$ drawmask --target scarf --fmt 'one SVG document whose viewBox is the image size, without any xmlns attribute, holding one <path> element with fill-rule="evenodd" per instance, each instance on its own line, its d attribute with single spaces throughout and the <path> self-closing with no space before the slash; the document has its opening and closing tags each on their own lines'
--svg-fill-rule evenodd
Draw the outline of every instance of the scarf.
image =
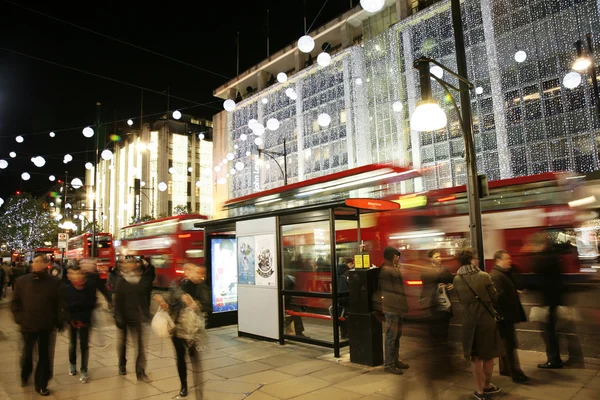
<svg viewBox="0 0 600 400">
<path fill-rule="evenodd" d="M 465 265 L 460 268 L 457 272 L 457 275 L 470 275 L 475 274 L 482 271 L 479 268 L 470 264 L 469 265 Z"/>
</svg>

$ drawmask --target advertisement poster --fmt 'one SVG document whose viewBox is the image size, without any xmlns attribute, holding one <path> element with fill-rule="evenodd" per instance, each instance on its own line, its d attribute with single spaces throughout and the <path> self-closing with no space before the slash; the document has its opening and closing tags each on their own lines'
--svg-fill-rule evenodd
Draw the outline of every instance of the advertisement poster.
<svg viewBox="0 0 600 400">
<path fill-rule="evenodd" d="M 276 282 L 275 265 L 275 242 L 274 235 L 270 234 L 266 235 L 255 236 L 255 279 L 256 285 L 272 286 L 274 287 Z"/>
<path fill-rule="evenodd" d="M 236 246 L 236 238 L 213 238 L 211 241 L 211 259 L 212 281 L 212 304 L 214 313 L 233 311 L 237 311 L 237 283 L 238 279 L 237 275 Z"/>
<path fill-rule="evenodd" d="M 238 264 L 238 284 L 255 285 L 255 273 L 254 269 L 255 263 L 255 238 L 252 236 L 248 237 L 238 237 L 238 254 L 237 258 Z"/>
</svg>

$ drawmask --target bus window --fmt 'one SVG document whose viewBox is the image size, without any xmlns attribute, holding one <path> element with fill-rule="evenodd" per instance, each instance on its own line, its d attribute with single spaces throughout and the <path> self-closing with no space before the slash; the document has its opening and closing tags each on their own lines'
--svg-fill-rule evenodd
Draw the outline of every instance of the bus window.
<svg viewBox="0 0 600 400">
<path fill-rule="evenodd" d="M 189 249 L 191 250 L 186 250 L 186 257 L 189 258 L 202 258 L 204 257 L 204 253 L 203 249 Z"/>
<path fill-rule="evenodd" d="M 202 228 L 195 227 L 195 224 L 205 221 L 201 219 L 187 219 L 189 220 L 184 220 L 180 221 L 180 230 L 183 231 L 201 231 L 204 229 Z"/>
<path fill-rule="evenodd" d="M 150 259 L 150 263 L 156 268 L 167 268 L 168 266 L 169 256 L 167 255 L 153 255 L 149 257 Z"/>
<path fill-rule="evenodd" d="M 113 245 L 111 236 L 97 236 L 96 239 L 96 247 L 100 249 L 105 248 L 111 248 Z M 91 247 L 91 237 L 87 238 L 88 243 L 88 247 Z"/>
</svg>

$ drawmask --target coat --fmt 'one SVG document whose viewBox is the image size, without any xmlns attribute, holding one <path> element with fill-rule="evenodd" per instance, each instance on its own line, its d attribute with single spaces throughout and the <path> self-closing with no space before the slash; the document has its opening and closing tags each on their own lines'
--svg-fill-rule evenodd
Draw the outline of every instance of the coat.
<svg viewBox="0 0 600 400">
<path fill-rule="evenodd" d="M 394 266 L 386 261 L 382 266 L 379 278 L 379 283 L 381 292 L 383 312 L 398 315 L 402 315 L 408 311 L 408 305 L 405 292 L 403 278 L 399 267 Z"/>
<path fill-rule="evenodd" d="M 78 321 L 88 324 L 91 323 L 92 313 L 95 308 L 97 299 L 96 294 L 96 287 L 94 282 L 85 282 L 83 288 L 78 289 L 70 282 L 62 284 L 62 294 L 64 298 L 64 302 L 66 313 L 66 317 L 68 321 Z"/>
<path fill-rule="evenodd" d="M 19 325 L 22 332 L 34 332 L 49 331 L 58 326 L 62 323 L 63 309 L 63 305 L 60 293 L 60 287 L 61 281 L 44 272 L 27 274 L 20 277 L 14 282 L 14 291 L 11 306 L 15 321 Z"/>
<path fill-rule="evenodd" d="M 447 268 L 443 267 L 437 269 L 432 267 L 422 273 L 421 278 L 423 284 L 422 288 L 420 301 L 423 308 L 429 311 L 436 316 L 440 316 L 440 313 L 445 314 L 450 318 L 452 315 L 452 308 L 449 313 L 444 311 L 438 312 L 437 309 L 437 294 L 438 284 L 451 284 L 454 278 Z"/>
<path fill-rule="evenodd" d="M 498 299 L 496 309 L 505 321 L 513 324 L 526 321 L 526 315 L 522 306 L 517 289 L 520 286 L 515 282 L 515 277 L 511 270 L 506 270 L 496 265 L 491 272 L 491 277 L 498 295 Z"/>
<path fill-rule="evenodd" d="M 115 320 L 118 327 L 122 327 L 125 325 L 136 326 L 145 320 L 145 310 L 147 310 L 147 299 L 150 288 L 147 280 L 143 279 L 141 275 L 134 279 L 127 280 L 123 275 L 117 277 L 114 293 L 115 295 L 114 302 Z M 135 280 L 139 280 L 136 284 Z"/>
<path fill-rule="evenodd" d="M 454 287 L 463 308 L 463 352 L 466 359 L 476 356 L 484 360 L 489 360 L 504 355 L 504 347 L 494 318 L 483 306 L 482 301 L 488 309 L 493 312 L 493 305 L 497 300 L 498 296 L 490 275 L 471 265 L 467 265 L 460 268 L 454 280 Z M 467 286 L 467 282 L 481 300 L 480 302 Z"/>
<path fill-rule="evenodd" d="M 546 250 L 543 252 L 537 253 L 533 259 L 533 269 L 535 273 L 539 275 L 540 281 L 540 290 L 542 294 L 544 306 L 558 306 L 562 304 L 564 289 L 561 272 L 562 267 L 559 253 L 552 251 Z"/>
</svg>

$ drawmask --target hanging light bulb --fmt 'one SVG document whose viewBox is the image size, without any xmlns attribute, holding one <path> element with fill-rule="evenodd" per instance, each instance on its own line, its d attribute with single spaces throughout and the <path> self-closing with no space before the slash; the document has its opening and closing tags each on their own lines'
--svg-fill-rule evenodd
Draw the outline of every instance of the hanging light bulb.
<svg viewBox="0 0 600 400">
<path fill-rule="evenodd" d="M 360 4 L 362 8 L 366 11 L 371 13 L 375 13 L 382 9 L 383 8 L 385 4 L 385 0 L 360 0 Z"/>
<path fill-rule="evenodd" d="M 230 112 L 234 110 L 236 106 L 236 104 L 234 100 L 228 99 L 224 101 L 223 106 L 226 111 Z"/>
<path fill-rule="evenodd" d="M 403 108 L 403 106 L 401 102 L 399 101 L 395 101 L 392 105 L 392 107 L 393 111 L 397 112 L 401 112 Z"/>
<path fill-rule="evenodd" d="M 309 53 L 314 49 L 315 45 L 314 39 L 310 36 L 309 35 L 305 35 L 301 37 L 300 38 L 297 44 L 300 51 L 304 53 Z"/>
<path fill-rule="evenodd" d="M 267 128 L 272 131 L 273 131 L 277 130 L 280 126 L 280 122 L 275 118 L 270 118 L 267 122 Z"/>
<path fill-rule="evenodd" d="M 200 133 L 199 135 L 198 133 L 198 138 L 199 140 L 203 140 L 205 137 L 204 133 Z"/>
<path fill-rule="evenodd" d="M 158 190 L 162 192 L 166 191 L 168 187 L 166 183 L 164 182 L 160 182 L 158 185 Z"/>
<path fill-rule="evenodd" d="M 22 180 L 26 181 L 30 179 L 30 174 L 26 172 L 23 172 L 21 176 Z"/>
<path fill-rule="evenodd" d="M 261 101 L 263 104 L 267 104 L 268 103 L 268 99 L 265 97 L 261 99 Z"/>
<path fill-rule="evenodd" d="M 196 181 L 196 187 L 200 188 L 202 184 L 201 181 Z"/>
<path fill-rule="evenodd" d="M 16 153 L 14 152 L 10 152 L 9 155 L 11 158 L 15 158 L 16 157 Z"/>
<path fill-rule="evenodd" d="M 73 160 L 73 158 L 70 154 L 66 154 L 64 157 L 64 161 L 65 161 L 69 162 Z"/>
<path fill-rule="evenodd" d="M 80 178 L 74 178 L 71 182 L 72 187 L 75 189 L 77 189 L 83 186 L 83 183 Z"/>
<path fill-rule="evenodd" d="M 360 78 L 356 78 L 355 82 L 357 86 L 358 84 L 359 86 L 363 84 L 363 80 Z"/>
<path fill-rule="evenodd" d="M 327 52 L 323 52 L 319 54 L 317 58 L 317 62 L 319 66 L 324 67 L 329 66 L 331 62 L 331 57 Z"/>
<path fill-rule="evenodd" d="M 479 86 L 480 87 L 476 87 L 475 90 L 476 94 L 480 95 L 483 94 L 484 90 L 483 87 Z"/>
<path fill-rule="evenodd" d="M 323 113 L 318 116 L 318 124 L 322 127 L 326 127 L 330 125 L 331 121 L 331 117 L 327 113 Z"/>
<path fill-rule="evenodd" d="M 40 156 L 38 156 L 33 158 L 33 162 L 35 166 L 40 168 L 44 166 L 46 162 L 44 158 Z"/>
<path fill-rule="evenodd" d="M 82 132 L 83 134 L 86 138 L 89 138 L 93 137 L 94 134 L 94 130 L 90 127 L 85 127 Z"/>
<path fill-rule="evenodd" d="M 228 153 L 226 157 L 229 161 L 233 160 L 234 158 L 234 154 L 232 153 Z"/>
<path fill-rule="evenodd" d="M 176 110 L 172 113 L 172 117 L 176 120 L 179 120 L 182 116 L 181 112 L 177 110 Z"/>
<path fill-rule="evenodd" d="M 263 139 L 260 137 L 256 137 L 254 141 L 257 146 L 261 146 L 263 143 Z"/>
<path fill-rule="evenodd" d="M 174 167 L 170 167 L 168 170 L 169 174 L 174 174 L 176 171 Z"/>
<path fill-rule="evenodd" d="M 218 165 L 214 167 L 214 169 L 217 173 L 218 172 L 221 170 L 221 166 Z"/>
<path fill-rule="evenodd" d="M 430 68 L 430 73 L 439 79 L 442 79 L 443 77 L 444 72 L 442 68 L 440 66 L 434 65 Z"/>
<path fill-rule="evenodd" d="M 101 154 L 101 158 L 106 161 L 110 161 L 113 157 L 113 154 L 111 150 L 107 149 L 104 149 Z"/>
<path fill-rule="evenodd" d="M 235 164 L 235 169 L 239 171 L 243 170 L 244 166 L 243 162 L 239 161 Z"/>
<path fill-rule="evenodd" d="M 521 63 L 525 61 L 527 57 L 526 51 L 520 50 L 515 53 L 514 58 L 516 62 Z"/>
<path fill-rule="evenodd" d="M 576 71 L 572 71 L 572 72 L 567 73 L 563 79 L 563 84 L 566 88 L 571 89 L 573 89 L 577 87 L 581 84 L 582 80 L 582 76 L 577 72 Z"/>
<path fill-rule="evenodd" d="M 247 140 L 247 135 L 242 133 L 240 136 L 240 140 L 244 141 Z"/>
<path fill-rule="evenodd" d="M 285 72 L 280 72 L 279 74 L 278 72 L 277 78 L 278 82 L 283 83 L 285 83 L 287 80 L 288 79 L 287 74 L 283 73 Z"/>
<path fill-rule="evenodd" d="M 2 159 L 1 161 L 0 159 L 0 169 L 4 169 L 8 167 L 8 163 L 7 161 Z"/>
<path fill-rule="evenodd" d="M 53 138 L 56 136 L 55 132 L 50 132 L 49 135 L 52 139 Z"/>
<path fill-rule="evenodd" d="M 128 125 L 131 126 L 133 125 L 133 121 L 132 119 L 128 119 L 127 122 Z"/>
<path fill-rule="evenodd" d="M 264 134 L 265 130 L 265 127 L 261 124 L 259 123 L 254 126 L 253 133 L 258 136 L 260 136 Z"/>
<path fill-rule="evenodd" d="M 251 152 L 250 151 L 246 151 L 246 156 L 250 156 L 251 154 Z"/>
<path fill-rule="evenodd" d="M 88 171 L 89 170 L 93 169 L 93 164 L 89 162 L 88 161 L 85 165 L 85 167 Z"/>
<path fill-rule="evenodd" d="M 53 182 L 54 180 L 55 182 L 55 178 L 56 179 L 54 175 L 50 175 L 49 178 L 49 180 Z"/>
<path fill-rule="evenodd" d="M 191 172 L 189 173 L 193 172 L 193 168 L 192 167 L 188 167 L 188 172 Z"/>
<path fill-rule="evenodd" d="M 23 137 L 19 135 L 18 137 L 17 135 L 15 139 L 17 143 L 23 143 L 24 139 Z"/>
<path fill-rule="evenodd" d="M 250 119 L 247 124 L 250 129 L 253 129 L 254 125 L 258 123 L 259 122 L 255 119 Z"/>
</svg>

